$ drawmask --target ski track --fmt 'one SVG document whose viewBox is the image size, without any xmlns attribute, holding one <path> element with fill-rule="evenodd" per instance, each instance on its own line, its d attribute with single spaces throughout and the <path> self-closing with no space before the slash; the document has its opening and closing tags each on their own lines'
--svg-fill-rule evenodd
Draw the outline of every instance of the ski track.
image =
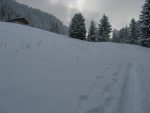
<svg viewBox="0 0 150 113">
<path fill-rule="evenodd" d="M 90 92 L 87 94 L 79 96 L 76 111 L 75 113 L 149 113 L 145 111 L 141 111 L 143 106 L 145 101 L 144 96 L 141 92 L 143 92 L 145 91 L 142 91 L 141 82 L 139 76 L 138 70 L 143 67 L 135 61 L 130 60 L 132 61 L 124 62 L 124 64 L 118 64 L 118 70 L 112 73 L 110 76 L 112 80 L 105 85 L 103 89 L 100 88 L 100 84 L 103 80 L 104 79 L 106 74 L 102 74 L 105 76 L 100 76 L 96 77 L 90 89 Z M 109 70 L 113 67 L 109 66 L 105 68 L 108 70 Z M 93 105 L 92 108 L 90 103 L 93 103 L 94 107 Z"/>
</svg>

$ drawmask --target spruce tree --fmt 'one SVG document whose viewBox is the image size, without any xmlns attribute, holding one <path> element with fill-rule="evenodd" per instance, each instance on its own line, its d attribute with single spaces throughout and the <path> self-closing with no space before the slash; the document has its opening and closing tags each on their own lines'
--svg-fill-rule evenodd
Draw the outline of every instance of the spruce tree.
<svg viewBox="0 0 150 113">
<path fill-rule="evenodd" d="M 104 14 L 101 20 L 100 19 L 99 30 L 99 35 L 98 40 L 102 42 L 110 41 L 109 40 L 110 34 L 112 30 L 110 23 L 107 16 L 105 15 Z"/>
<path fill-rule="evenodd" d="M 90 41 L 94 41 L 92 42 L 96 41 L 96 28 L 95 21 L 92 20 L 90 24 L 89 30 L 88 33 L 88 40 Z"/>
<path fill-rule="evenodd" d="M 79 39 L 84 40 L 86 37 L 86 33 L 85 20 L 82 14 L 80 13 L 76 13 L 78 14 L 75 14 L 71 21 L 71 23 L 69 29 L 69 35 L 70 37 Z"/>
<path fill-rule="evenodd" d="M 144 5 L 143 8 L 143 9 L 140 16 L 140 28 L 141 34 L 140 45 L 148 47 L 150 47 L 150 0 L 146 0 Z"/>
<path fill-rule="evenodd" d="M 128 42 L 129 38 L 129 31 L 130 31 L 128 26 L 125 27 L 124 26 L 121 30 L 120 28 L 119 35 L 119 42 L 122 43 L 128 43 L 129 41 Z"/>
<path fill-rule="evenodd" d="M 115 29 L 114 28 L 112 38 L 112 42 L 114 42 L 118 43 L 119 41 L 119 31 Z"/>
<path fill-rule="evenodd" d="M 3 21 L 6 14 L 6 9 L 4 3 L 0 8 L 0 20 L 2 20 Z"/>
<path fill-rule="evenodd" d="M 138 36 L 138 25 L 136 21 L 134 20 L 136 19 L 132 19 L 130 25 L 129 32 L 129 36 L 128 43 L 133 44 L 137 44 Z"/>
</svg>

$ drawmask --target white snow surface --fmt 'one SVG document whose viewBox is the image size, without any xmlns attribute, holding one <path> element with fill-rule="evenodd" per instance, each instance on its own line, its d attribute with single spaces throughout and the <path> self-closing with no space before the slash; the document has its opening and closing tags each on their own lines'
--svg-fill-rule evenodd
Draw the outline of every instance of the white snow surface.
<svg viewBox="0 0 150 113">
<path fill-rule="evenodd" d="M 150 113 L 150 49 L 138 46 L 125 44 L 105 43 L 96 43 L 88 42 L 72 39 L 68 37 L 33 28 L 25 26 L 10 23 L 0 22 L 0 113 Z"/>
</svg>

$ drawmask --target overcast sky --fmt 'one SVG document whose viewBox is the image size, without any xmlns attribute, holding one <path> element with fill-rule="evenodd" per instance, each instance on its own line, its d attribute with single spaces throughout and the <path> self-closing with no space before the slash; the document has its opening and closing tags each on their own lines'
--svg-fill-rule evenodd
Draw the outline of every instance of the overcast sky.
<svg viewBox="0 0 150 113">
<path fill-rule="evenodd" d="M 132 18 L 138 19 L 141 10 L 141 6 L 143 6 L 145 0 L 16 0 L 22 3 L 24 3 L 35 8 L 37 8 L 50 13 L 54 15 L 64 22 L 65 25 L 69 25 L 71 19 L 76 12 L 80 12 L 83 13 L 84 17 L 85 17 L 87 26 L 88 26 L 91 20 L 94 19 L 98 23 L 101 17 L 104 13 L 108 16 L 113 27 L 119 29 L 129 23 Z"/>
</svg>

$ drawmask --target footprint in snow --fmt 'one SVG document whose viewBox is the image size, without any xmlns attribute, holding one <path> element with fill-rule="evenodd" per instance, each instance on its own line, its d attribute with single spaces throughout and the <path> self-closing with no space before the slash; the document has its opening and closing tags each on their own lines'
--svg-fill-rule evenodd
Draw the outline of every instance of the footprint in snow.
<svg viewBox="0 0 150 113">
<path fill-rule="evenodd" d="M 86 101 L 89 97 L 89 95 L 81 95 L 77 98 L 81 101 Z"/>
<path fill-rule="evenodd" d="M 113 78 L 113 82 L 117 82 L 117 79 Z"/>
<path fill-rule="evenodd" d="M 113 76 L 115 76 L 119 75 L 120 72 L 119 71 L 114 73 L 113 72 Z"/>
<path fill-rule="evenodd" d="M 110 70 L 110 67 L 105 67 L 105 70 Z"/>
<path fill-rule="evenodd" d="M 113 88 L 114 83 L 110 83 L 112 84 L 108 84 L 108 85 L 104 87 L 103 92 L 108 92 L 112 90 Z"/>
<path fill-rule="evenodd" d="M 91 109 L 85 112 L 88 113 L 100 113 L 102 110 L 101 111 L 99 107 L 94 107 L 96 108 Z"/>
<path fill-rule="evenodd" d="M 97 76 L 96 79 L 101 79 L 105 76 Z"/>
</svg>

